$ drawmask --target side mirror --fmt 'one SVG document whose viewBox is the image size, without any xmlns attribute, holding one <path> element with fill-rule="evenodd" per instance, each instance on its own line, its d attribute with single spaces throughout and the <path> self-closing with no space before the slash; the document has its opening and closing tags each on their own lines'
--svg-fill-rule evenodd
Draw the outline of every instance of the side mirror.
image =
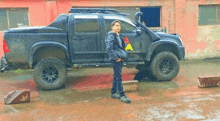
<svg viewBox="0 0 220 121">
<path fill-rule="evenodd" d="M 137 27 L 136 32 L 138 35 L 142 34 L 142 31 L 139 27 L 138 29 Z"/>
</svg>

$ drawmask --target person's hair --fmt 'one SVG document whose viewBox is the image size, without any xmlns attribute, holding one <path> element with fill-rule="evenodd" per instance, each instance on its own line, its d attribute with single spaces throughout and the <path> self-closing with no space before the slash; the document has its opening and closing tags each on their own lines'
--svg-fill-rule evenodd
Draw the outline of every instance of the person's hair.
<svg viewBox="0 0 220 121">
<path fill-rule="evenodd" d="M 116 20 L 111 23 L 111 27 L 115 25 L 115 23 L 119 23 L 121 26 L 121 22 L 118 20 Z"/>
</svg>

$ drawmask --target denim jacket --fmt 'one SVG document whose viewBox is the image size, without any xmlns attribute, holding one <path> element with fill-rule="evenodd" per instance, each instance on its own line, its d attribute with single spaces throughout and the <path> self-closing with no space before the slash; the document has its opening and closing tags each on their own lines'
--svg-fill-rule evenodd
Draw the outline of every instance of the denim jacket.
<svg viewBox="0 0 220 121">
<path fill-rule="evenodd" d="M 121 58 L 122 60 L 127 58 L 127 52 L 125 50 L 125 44 L 122 37 L 120 35 L 119 37 L 121 38 L 122 46 L 122 48 L 119 44 L 119 40 L 118 42 L 116 35 L 117 37 L 117 34 L 111 31 L 106 35 L 105 39 L 106 47 L 106 51 L 107 51 L 109 56 L 109 60 L 118 60 L 116 59 Z"/>
</svg>

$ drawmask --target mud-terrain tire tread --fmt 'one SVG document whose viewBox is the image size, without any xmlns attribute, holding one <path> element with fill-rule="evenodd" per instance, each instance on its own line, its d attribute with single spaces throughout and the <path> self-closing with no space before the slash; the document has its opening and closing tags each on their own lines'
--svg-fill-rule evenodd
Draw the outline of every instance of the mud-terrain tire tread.
<svg viewBox="0 0 220 121">
<path fill-rule="evenodd" d="M 176 77 L 179 72 L 180 68 L 179 60 L 178 59 L 176 55 L 175 56 L 172 52 L 164 51 L 166 52 L 161 52 L 156 55 L 153 59 L 150 66 L 151 73 L 158 79 L 156 80 L 166 81 L 170 81 L 175 77 Z M 168 58 L 174 63 L 174 67 L 173 71 L 169 74 L 162 74 L 159 69 L 159 65 L 162 60 Z"/>
<path fill-rule="evenodd" d="M 59 59 L 50 57 L 51 58 L 47 58 L 40 60 L 34 68 L 34 72 L 33 76 L 34 80 L 40 89 L 45 90 L 51 90 L 60 88 L 66 81 L 67 74 L 67 70 L 64 63 L 60 60 Z M 41 79 L 41 72 L 43 71 L 43 67 L 45 67 L 46 66 L 55 66 L 58 71 L 58 75 L 59 75 L 58 79 L 55 83 L 51 84 L 46 83 L 45 81 Z"/>
</svg>

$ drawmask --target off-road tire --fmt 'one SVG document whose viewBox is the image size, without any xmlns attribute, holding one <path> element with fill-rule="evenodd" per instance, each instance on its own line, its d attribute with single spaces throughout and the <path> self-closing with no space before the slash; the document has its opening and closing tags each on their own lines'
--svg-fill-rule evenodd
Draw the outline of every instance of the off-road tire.
<svg viewBox="0 0 220 121">
<path fill-rule="evenodd" d="M 67 70 L 64 63 L 60 60 L 56 58 L 47 58 L 40 60 L 37 64 L 34 69 L 34 75 L 33 73 L 34 80 L 40 89 L 45 90 L 51 90 L 60 88 L 64 83 L 65 83 L 67 74 Z M 51 75 L 55 75 L 56 76 L 52 78 Z M 55 74 L 48 74 L 48 73 L 52 73 L 51 72 Z M 50 75 L 49 79 L 48 77 L 47 79 L 48 75 Z M 47 75 L 46 77 L 44 76 Z M 53 82 L 48 82 L 51 81 Z M 50 71 L 47 71 L 48 70 Z M 45 77 L 42 77 L 43 76 Z M 52 80 L 53 79 L 55 80 Z"/>
<path fill-rule="evenodd" d="M 173 79 L 175 77 L 176 77 L 179 72 L 180 68 L 179 60 L 178 59 L 176 55 L 175 55 L 171 52 L 167 52 L 166 50 L 165 52 L 161 52 L 156 55 L 153 59 L 150 66 L 150 70 L 153 76 L 154 76 L 158 79 L 157 80 L 165 81 L 169 81 Z M 172 69 L 168 69 L 167 73 L 162 72 L 167 68 L 163 68 L 164 66 Z"/>
</svg>

